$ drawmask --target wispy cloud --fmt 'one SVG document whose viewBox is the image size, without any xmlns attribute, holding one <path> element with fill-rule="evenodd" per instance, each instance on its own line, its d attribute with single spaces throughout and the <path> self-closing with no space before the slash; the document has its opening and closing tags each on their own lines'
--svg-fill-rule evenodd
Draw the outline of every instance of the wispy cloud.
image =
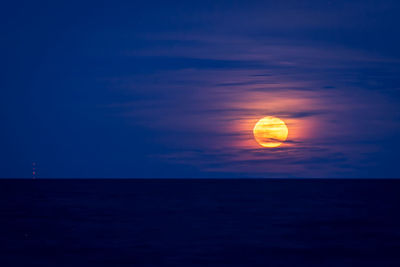
<svg viewBox="0 0 400 267">
<path fill-rule="evenodd" d="M 333 44 L 278 37 L 271 38 L 241 34 L 217 34 L 213 33 L 191 34 L 174 33 L 162 34 L 143 34 L 143 39 L 150 44 L 155 43 L 164 45 L 143 47 L 124 53 L 130 60 L 157 67 L 148 72 L 122 77 L 109 77 L 109 81 L 126 95 L 125 101 L 113 104 L 109 106 L 133 124 L 161 133 L 156 141 L 170 147 L 167 153 L 160 152 L 150 156 L 163 160 L 195 165 L 204 173 L 237 174 L 245 173 L 249 176 L 302 176 L 307 177 L 345 175 L 352 176 L 365 166 L 364 161 L 368 154 L 377 150 L 375 145 L 359 145 L 358 141 L 373 139 L 390 129 L 392 114 L 384 114 L 388 107 L 394 108 L 394 104 L 382 91 L 397 90 L 399 80 L 394 71 L 400 69 L 400 61 L 360 50 Z M 266 115 L 278 116 L 283 119 L 289 127 L 289 138 L 281 147 L 274 149 L 260 148 L 253 139 L 252 128 L 257 120 Z M 304 20 L 298 27 L 317 27 L 312 22 Z M 328 18 L 322 21 L 329 23 L 329 11 Z"/>
</svg>

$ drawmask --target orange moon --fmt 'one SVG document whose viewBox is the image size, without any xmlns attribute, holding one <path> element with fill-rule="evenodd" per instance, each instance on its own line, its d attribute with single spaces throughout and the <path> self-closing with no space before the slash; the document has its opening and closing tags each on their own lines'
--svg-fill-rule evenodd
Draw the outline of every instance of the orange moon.
<svg viewBox="0 0 400 267">
<path fill-rule="evenodd" d="M 276 117 L 271 116 L 267 116 L 259 120 L 254 127 L 253 131 L 254 137 L 258 144 L 263 147 L 267 147 L 271 148 L 280 146 L 287 139 L 288 133 L 288 129 L 285 123 L 280 119 Z"/>
</svg>

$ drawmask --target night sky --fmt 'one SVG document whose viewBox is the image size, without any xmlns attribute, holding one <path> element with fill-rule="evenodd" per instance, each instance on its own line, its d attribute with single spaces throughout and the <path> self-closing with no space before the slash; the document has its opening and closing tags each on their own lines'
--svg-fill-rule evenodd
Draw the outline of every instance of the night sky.
<svg viewBox="0 0 400 267">
<path fill-rule="evenodd" d="M 34 163 L 37 178 L 83 178 L 87 177 L 124 178 L 135 177 L 194 178 L 318 177 L 325 178 L 378 177 L 400 177 L 399 155 L 400 139 L 400 2 L 387 0 L 324 1 L 320 0 L 232 1 L 40 1 L 6 1 L 0 10 L 1 85 L 0 177 L 31 177 Z M 288 139 L 278 148 L 263 148 L 254 139 L 252 130 L 256 122 L 264 116 L 274 116 L 283 120 L 289 128 Z"/>
</svg>

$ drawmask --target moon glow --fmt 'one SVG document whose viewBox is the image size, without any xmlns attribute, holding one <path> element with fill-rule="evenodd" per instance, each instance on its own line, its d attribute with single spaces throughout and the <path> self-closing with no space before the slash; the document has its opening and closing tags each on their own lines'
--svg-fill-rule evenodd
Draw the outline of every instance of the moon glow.
<svg viewBox="0 0 400 267">
<path fill-rule="evenodd" d="M 271 148 L 280 146 L 287 138 L 288 134 L 288 129 L 285 123 L 280 119 L 276 117 L 269 116 L 263 118 L 258 121 L 254 127 L 253 132 L 255 140 L 263 147 L 267 147 Z"/>
</svg>

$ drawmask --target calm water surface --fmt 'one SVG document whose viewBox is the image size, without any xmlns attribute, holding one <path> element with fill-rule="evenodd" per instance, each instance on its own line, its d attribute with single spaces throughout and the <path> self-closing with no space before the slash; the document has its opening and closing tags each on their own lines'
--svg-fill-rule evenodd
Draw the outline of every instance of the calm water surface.
<svg viewBox="0 0 400 267">
<path fill-rule="evenodd" d="M 0 180 L 0 266 L 208 266 L 400 266 L 400 180 L 152 180 Z"/>
</svg>

